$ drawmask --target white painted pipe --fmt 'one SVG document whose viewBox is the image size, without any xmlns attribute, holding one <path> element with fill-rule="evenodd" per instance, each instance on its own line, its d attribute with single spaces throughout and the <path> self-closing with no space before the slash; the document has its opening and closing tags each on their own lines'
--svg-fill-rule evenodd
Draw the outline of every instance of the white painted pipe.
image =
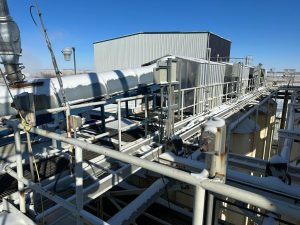
<svg viewBox="0 0 300 225">
<path fill-rule="evenodd" d="M 75 151 L 75 172 L 76 180 L 75 178 L 76 190 L 76 206 L 79 211 L 83 210 L 83 170 L 82 166 L 83 156 L 82 150 L 81 148 L 76 146 Z M 76 223 L 77 225 L 81 225 L 83 224 L 80 218 L 80 216 L 77 216 Z"/>
<path fill-rule="evenodd" d="M 274 212 L 286 215 L 296 219 L 300 219 L 300 207 L 296 206 L 274 199 L 231 186 L 226 184 L 213 182 L 210 180 L 201 180 L 194 177 L 189 173 L 153 162 L 133 156 L 127 154 L 122 152 L 112 150 L 105 147 L 91 144 L 76 139 L 64 137 L 58 134 L 33 127 L 30 132 L 43 136 L 54 139 L 80 147 L 84 149 L 116 159 L 127 163 L 136 165 L 143 168 L 186 183 L 196 186 L 199 185 L 203 188 L 214 193 L 226 196 L 230 198 L 237 199 L 240 201 Z M 18 128 L 23 128 L 20 124 Z"/>
<path fill-rule="evenodd" d="M 53 193 L 46 190 L 38 184 L 36 184 L 31 181 L 30 181 L 23 177 L 24 178 L 18 178 L 18 174 L 8 166 L 5 169 L 8 174 L 35 191 L 50 199 L 58 204 L 72 213 L 72 214 L 77 215 L 79 214 L 84 220 L 94 225 L 110 225 L 104 221 L 103 221 L 90 213 L 84 210 L 77 210 L 77 209 L 73 204 L 66 201 L 62 198 L 57 195 L 53 194 Z"/>
<path fill-rule="evenodd" d="M 101 73 L 92 73 L 76 75 L 63 76 L 62 79 L 64 89 L 70 105 L 84 102 L 103 97 L 111 96 L 128 91 L 138 89 L 140 86 L 153 84 L 153 69 L 157 66 L 154 63 L 153 65 L 131 69 L 118 70 Z M 36 100 L 35 103 L 35 109 L 44 113 L 43 110 L 48 109 L 61 107 L 62 96 L 59 84 L 57 78 L 39 78 L 37 79 L 31 79 L 27 82 L 21 84 L 17 87 L 12 87 L 11 90 L 13 96 L 26 92 L 29 93 L 33 93 Z M 5 85 L 0 84 L 0 116 L 16 115 L 17 111 L 11 107 L 12 100 Z"/>
<path fill-rule="evenodd" d="M 205 189 L 200 186 L 197 185 L 195 188 L 194 201 L 194 207 L 193 211 L 194 211 L 193 221 L 193 225 L 201 225 L 203 224 L 203 220 L 205 207 L 205 191 L 206 193 Z"/>
<path fill-rule="evenodd" d="M 17 126 L 18 122 L 17 121 L 13 121 L 12 124 L 14 130 L 15 148 L 16 159 L 17 175 L 18 182 L 19 200 L 19 206 L 20 210 L 22 213 L 26 213 L 25 194 L 24 189 L 24 185 L 22 181 L 19 180 L 23 178 L 23 171 L 22 158 L 21 141 L 20 130 Z"/>
</svg>

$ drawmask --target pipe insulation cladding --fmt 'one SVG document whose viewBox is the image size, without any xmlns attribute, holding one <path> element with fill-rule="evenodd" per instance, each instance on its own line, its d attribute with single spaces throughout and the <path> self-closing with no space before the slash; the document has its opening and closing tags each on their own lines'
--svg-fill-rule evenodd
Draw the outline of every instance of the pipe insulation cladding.
<svg viewBox="0 0 300 225">
<path fill-rule="evenodd" d="M 132 69 L 117 70 L 101 73 L 91 73 L 76 75 L 63 76 L 62 80 L 66 96 L 70 104 L 75 104 L 103 97 L 108 98 L 114 95 L 137 89 L 142 86 L 145 86 L 153 84 L 153 72 L 156 64 Z M 62 104 L 62 93 L 57 78 L 35 78 L 37 79 L 28 80 L 28 82 L 12 86 L 10 89 L 13 96 L 16 96 L 23 93 L 32 93 L 34 96 L 35 111 L 60 107 Z M 0 116 L 16 115 L 17 111 L 11 106 L 12 100 L 5 85 L 0 83 Z"/>
<path fill-rule="evenodd" d="M 22 82 L 26 77 L 21 73 L 21 69 L 19 61 L 19 58 L 21 54 L 21 47 L 20 32 L 18 27 L 16 23 L 15 23 L 10 15 L 8 6 L 6 0 L 0 0 L 0 54 L 6 73 L 6 77 L 9 83 L 13 83 Z"/>
</svg>

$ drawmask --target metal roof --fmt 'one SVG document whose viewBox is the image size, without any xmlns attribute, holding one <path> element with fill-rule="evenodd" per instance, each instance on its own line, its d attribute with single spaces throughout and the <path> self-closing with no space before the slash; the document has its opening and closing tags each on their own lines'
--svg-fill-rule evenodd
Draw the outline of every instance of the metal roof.
<svg viewBox="0 0 300 225">
<path fill-rule="evenodd" d="M 230 40 L 223 37 L 212 32 L 206 31 L 169 31 L 165 32 L 139 32 L 131 34 L 121 36 L 113 38 L 111 38 L 94 42 L 93 44 L 101 43 L 103 42 L 110 41 L 114 40 L 128 37 L 143 34 L 189 34 L 202 33 L 211 34 L 223 39 L 231 43 L 231 41 Z"/>
<path fill-rule="evenodd" d="M 151 65 L 155 63 L 159 60 L 163 60 L 168 58 L 172 58 L 175 59 L 175 58 L 187 60 L 196 62 L 201 63 L 208 63 L 213 64 L 224 65 L 224 63 L 221 63 L 213 61 L 209 61 L 205 59 L 201 58 L 189 57 L 177 55 L 172 55 L 168 54 L 168 55 L 163 56 L 150 61 L 151 62 L 149 62 L 142 64 L 142 66 L 146 66 Z"/>
</svg>

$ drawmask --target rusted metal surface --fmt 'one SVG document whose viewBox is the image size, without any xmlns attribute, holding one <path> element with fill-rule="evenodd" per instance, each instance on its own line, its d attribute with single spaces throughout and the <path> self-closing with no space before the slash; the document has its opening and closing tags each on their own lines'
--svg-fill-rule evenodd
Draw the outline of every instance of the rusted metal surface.
<svg viewBox="0 0 300 225">
<path fill-rule="evenodd" d="M 36 82 L 25 82 L 27 81 L 24 82 L 11 84 L 10 87 L 12 89 L 18 89 L 26 87 L 31 87 L 42 86 L 44 82 L 40 81 Z"/>
</svg>

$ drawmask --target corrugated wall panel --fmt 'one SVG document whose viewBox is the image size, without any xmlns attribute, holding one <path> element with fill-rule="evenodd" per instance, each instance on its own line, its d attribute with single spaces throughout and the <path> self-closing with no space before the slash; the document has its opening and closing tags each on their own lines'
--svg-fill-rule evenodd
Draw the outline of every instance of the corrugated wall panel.
<svg viewBox="0 0 300 225">
<path fill-rule="evenodd" d="M 108 70 L 130 68 L 138 67 L 145 63 L 168 54 L 199 58 L 205 58 L 208 37 L 208 33 L 160 33 L 146 34 L 141 33 L 141 34 L 134 35 L 97 43 L 94 44 L 94 54 L 96 70 L 97 72 L 110 71 Z"/>
</svg>

